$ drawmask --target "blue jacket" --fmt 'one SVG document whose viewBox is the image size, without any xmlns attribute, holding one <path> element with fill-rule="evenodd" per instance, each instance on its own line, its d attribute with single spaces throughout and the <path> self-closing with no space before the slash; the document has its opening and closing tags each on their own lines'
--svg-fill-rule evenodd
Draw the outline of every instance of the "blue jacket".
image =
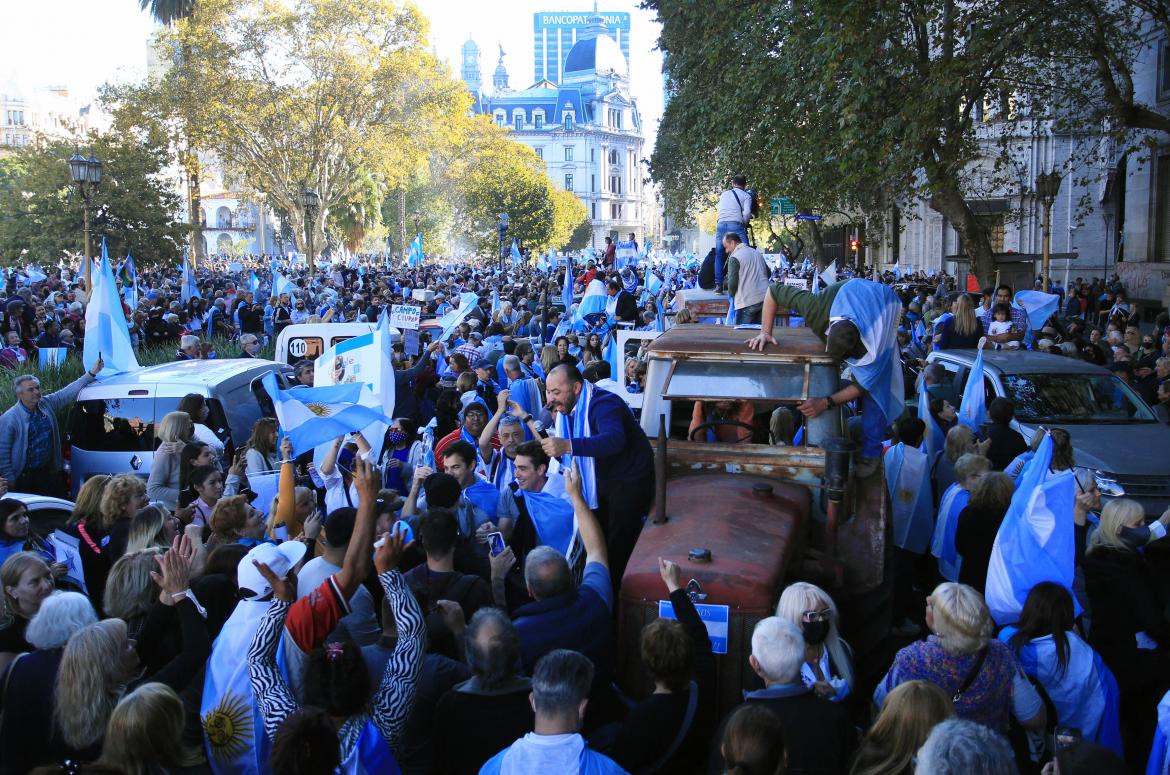
<svg viewBox="0 0 1170 775">
<path fill-rule="evenodd" d="M 653 459 L 652 450 L 647 437 L 622 398 L 606 390 L 595 389 L 589 409 L 588 422 L 591 436 L 572 439 L 572 454 L 594 458 L 598 494 L 605 494 L 623 484 L 653 476 Z"/>
</svg>

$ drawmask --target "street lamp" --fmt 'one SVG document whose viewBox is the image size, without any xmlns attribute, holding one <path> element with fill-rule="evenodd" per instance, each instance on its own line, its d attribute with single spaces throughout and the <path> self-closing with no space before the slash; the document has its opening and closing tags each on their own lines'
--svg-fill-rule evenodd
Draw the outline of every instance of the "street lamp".
<svg viewBox="0 0 1170 775">
<path fill-rule="evenodd" d="M 505 245 L 508 229 L 510 219 L 508 213 L 500 213 L 498 217 L 499 252 L 498 253 L 500 270 L 503 268 L 504 260 L 504 255 Z"/>
<path fill-rule="evenodd" d="M 92 154 L 88 158 L 76 152 L 68 161 L 71 182 L 76 186 L 83 203 L 84 273 L 87 293 L 92 291 L 90 261 L 91 257 L 90 242 L 90 205 L 94 194 L 102 179 L 102 162 Z"/>
<path fill-rule="evenodd" d="M 320 198 L 315 190 L 304 187 L 300 193 L 301 202 L 306 215 L 306 237 L 307 257 L 310 274 L 314 270 L 313 239 L 315 217 L 320 205 Z"/>
<path fill-rule="evenodd" d="M 1036 192 L 1044 209 L 1044 214 L 1042 230 L 1042 267 L 1041 271 L 1042 281 L 1041 289 L 1045 292 L 1050 292 L 1050 252 L 1051 230 L 1051 209 L 1061 187 L 1062 177 L 1056 170 L 1036 175 L 1035 184 Z"/>
</svg>

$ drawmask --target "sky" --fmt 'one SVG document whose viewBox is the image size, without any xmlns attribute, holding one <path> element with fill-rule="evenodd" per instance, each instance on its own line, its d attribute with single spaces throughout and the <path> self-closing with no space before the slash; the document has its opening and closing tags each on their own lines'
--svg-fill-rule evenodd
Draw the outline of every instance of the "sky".
<svg viewBox="0 0 1170 775">
<path fill-rule="evenodd" d="M 0 88 L 11 81 L 26 92 L 49 86 L 66 86 L 77 100 L 88 101 L 106 81 L 137 80 L 145 75 L 147 41 L 153 24 L 136 0 L 44 0 L 30 3 L 4 0 L 0 18 Z M 471 34 L 481 49 L 481 68 L 485 84 L 490 84 L 501 44 L 513 89 L 530 87 L 533 73 L 533 13 L 539 11 L 590 12 L 593 4 L 587 0 L 416 0 L 416 4 L 431 22 L 430 43 L 458 78 L 462 44 Z M 628 11 L 631 15 L 631 88 L 642 116 L 648 156 L 663 107 L 661 52 L 655 50 L 659 27 L 653 12 L 640 9 L 636 0 L 601 0 L 599 11 Z"/>
</svg>

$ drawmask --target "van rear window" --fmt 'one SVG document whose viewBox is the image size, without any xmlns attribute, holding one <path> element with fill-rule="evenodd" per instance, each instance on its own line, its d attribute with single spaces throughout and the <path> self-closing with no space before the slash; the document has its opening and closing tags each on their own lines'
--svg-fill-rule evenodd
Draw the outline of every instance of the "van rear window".
<svg viewBox="0 0 1170 775">
<path fill-rule="evenodd" d="M 73 447 L 84 450 L 118 452 L 128 451 L 151 452 L 156 448 L 154 436 L 156 419 L 177 408 L 179 398 L 142 397 L 138 398 L 122 398 L 92 399 L 79 402 L 72 413 L 70 429 L 70 442 Z"/>
</svg>

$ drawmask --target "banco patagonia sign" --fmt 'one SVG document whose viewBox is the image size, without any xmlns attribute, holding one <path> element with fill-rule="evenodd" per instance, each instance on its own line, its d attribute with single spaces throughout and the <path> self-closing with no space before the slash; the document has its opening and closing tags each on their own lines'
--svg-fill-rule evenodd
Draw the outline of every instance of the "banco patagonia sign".
<svg viewBox="0 0 1170 775">
<path fill-rule="evenodd" d="M 550 13 L 539 15 L 540 27 L 585 27 L 593 13 Z M 620 12 L 622 13 L 600 13 L 607 27 L 628 30 L 630 25 L 630 13 Z"/>
</svg>

